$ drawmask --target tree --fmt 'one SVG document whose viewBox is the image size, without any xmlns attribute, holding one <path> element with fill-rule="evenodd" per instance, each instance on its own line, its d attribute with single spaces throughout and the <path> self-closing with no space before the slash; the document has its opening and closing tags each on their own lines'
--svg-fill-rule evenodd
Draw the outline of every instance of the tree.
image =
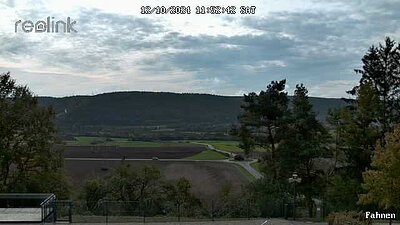
<svg viewBox="0 0 400 225">
<path fill-rule="evenodd" d="M 281 155 L 280 164 L 281 162 L 281 177 L 289 178 L 293 172 L 297 172 L 302 179 L 302 181 L 299 186 L 299 191 L 305 195 L 310 216 L 312 216 L 313 208 L 313 197 L 317 197 L 321 191 L 321 176 L 322 170 L 315 168 L 314 163 L 316 158 L 323 156 L 324 152 L 324 144 L 326 144 L 327 136 L 327 132 L 320 122 L 316 118 L 316 114 L 312 111 L 312 106 L 308 98 L 308 90 L 302 84 L 297 85 L 292 102 L 291 116 L 284 137 L 279 146 L 279 151 Z"/>
<path fill-rule="evenodd" d="M 0 184 L 0 192 L 54 192 L 61 197 L 67 197 L 68 193 L 68 187 L 62 167 L 63 163 L 61 151 L 54 147 L 57 141 L 54 120 L 54 111 L 50 108 L 40 107 L 36 99 L 26 86 L 17 85 L 8 72 L 0 75 Z"/>
<path fill-rule="evenodd" d="M 330 121 L 335 124 L 331 124 L 335 129 L 336 132 L 340 132 L 340 134 L 336 134 L 337 138 L 335 147 L 346 156 L 345 162 L 347 170 L 347 175 L 360 181 L 362 172 L 370 166 L 372 152 L 375 146 L 376 141 L 380 138 L 381 132 L 381 127 L 379 124 L 379 119 L 381 104 L 379 97 L 373 87 L 371 82 L 366 81 L 357 88 L 357 98 L 354 104 L 346 108 L 336 110 L 335 114 L 332 114 Z"/>
<path fill-rule="evenodd" d="M 90 180 L 89 180 L 84 184 L 83 189 L 82 197 L 85 201 L 88 209 L 90 210 L 94 210 L 98 207 L 101 200 L 105 198 L 107 194 L 107 190 L 106 185 L 103 179 L 99 178 L 95 178 Z"/>
<path fill-rule="evenodd" d="M 355 70 L 356 74 L 361 74 L 360 84 L 347 92 L 356 96 L 358 91 L 363 84 L 367 82 L 371 84 L 373 88 L 376 92 L 382 104 L 379 115 L 378 120 L 382 127 L 381 133 L 382 137 L 384 133 L 392 130 L 394 124 L 399 121 L 400 117 L 399 107 L 400 105 L 399 99 L 400 89 L 400 44 L 396 44 L 396 42 L 387 37 L 385 41 L 385 45 L 379 44 L 379 47 L 371 46 L 366 55 L 362 58 L 363 68 Z"/>
<path fill-rule="evenodd" d="M 163 187 L 165 194 L 165 200 L 167 204 L 167 209 L 169 207 L 171 211 L 177 211 L 177 215 L 190 216 L 195 216 L 198 212 L 201 206 L 200 200 L 195 197 L 191 192 L 191 185 L 189 181 L 185 177 L 181 177 L 174 183 L 166 183 Z M 168 203 L 173 203 L 169 205 Z"/>
<path fill-rule="evenodd" d="M 137 171 L 132 169 L 129 164 L 123 164 L 116 168 L 111 175 L 107 180 L 107 185 L 112 199 L 119 201 L 138 201 L 143 202 L 147 200 L 155 198 L 160 187 L 159 181 L 161 177 L 160 172 L 157 168 L 146 166 Z"/>
<path fill-rule="evenodd" d="M 398 124 L 392 133 L 387 133 L 385 136 L 385 145 L 383 146 L 378 143 L 374 152 L 372 160 L 372 168 L 363 173 L 363 181 L 364 179 L 363 187 L 367 193 L 361 195 L 359 202 L 365 204 L 377 203 L 382 208 L 388 210 L 400 210 L 400 127 Z"/>
<path fill-rule="evenodd" d="M 288 112 L 288 102 L 287 93 L 284 92 L 286 80 L 282 80 L 280 81 L 272 81 L 270 85 L 268 85 L 266 91 L 262 91 L 258 94 L 254 93 L 254 92 L 244 96 L 244 100 L 241 107 L 242 109 L 242 113 L 239 117 L 240 126 L 237 133 L 241 140 L 240 146 L 244 149 L 246 153 L 250 152 L 256 146 L 269 149 L 268 156 L 268 164 L 273 176 L 277 177 L 277 168 L 276 164 L 278 155 L 276 153 L 276 145 L 279 143 L 282 130 L 283 121 Z"/>
</svg>

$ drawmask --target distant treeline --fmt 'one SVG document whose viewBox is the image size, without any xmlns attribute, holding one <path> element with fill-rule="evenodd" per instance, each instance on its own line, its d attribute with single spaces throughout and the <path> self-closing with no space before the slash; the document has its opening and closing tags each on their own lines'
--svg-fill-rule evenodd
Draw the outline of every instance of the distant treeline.
<svg viewBox="0 0 400 225">
<path fill-rule="evenodd" d="M 135 139 L 142 140 L 162 139 L 166 140 L 177 139 L 230 139 L 228 132 L 232 124 L 237 123 L 237 117 L 240 113 L 240 105 L 243 99 L 241 96 L 233 97 L 204 94 L 183 94 L 159 92 L 115 92 L 89 96 L 76 96 L 59 98 L 47 97 L 39 97 L 39 104 L 47 106 L 52 105 L 56 113 L 56 122 L 62 135 L 98 135 L 121 136 L 130 136 Z M 345 104 L 341 99 L 311 98 L 311 101 L 320 121 L 324 122 L 329 109 L 341 107 Z"/>
</svg>

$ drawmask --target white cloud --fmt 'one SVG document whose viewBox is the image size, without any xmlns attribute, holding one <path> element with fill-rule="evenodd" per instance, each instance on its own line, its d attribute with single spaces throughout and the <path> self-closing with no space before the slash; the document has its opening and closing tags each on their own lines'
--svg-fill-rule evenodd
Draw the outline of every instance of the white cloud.
<svg viewBox="0 0 400 225">
<path fill-rule="evenodd" d="M 178 0 L 174 1 L 148 0 L 131 1 L 119 0 L 108 1 L 90 0 L 24 0 L 18 1 L 0 0 L 0 73 L 10 70 L 12 74 L 38 94 L 45 95 L 53 95 L 90 94 L 104 91 L 135 90 L 190 92 L 210 93 L 231 95 L 242 94 L 247 90 L 260 91 L 272 80 L 287 78 L 289 84 L 303 83 L 308 84 L 312 96 L 340 97 L 356 83 L 358 79 L 352 72 L 369 46 L 383 40 L 384 36 L 389 35 L 399 41 L 400 31 L 396 9 L 400 9 L 400 3 L 389 2 L 385 0 L 385 4 L 372 1 L 366 1 L 359 5 L 349 1 L 284 0 L 280 1 L 248 0 L 218 1 L 218 5 L 253 5 L 257 7 L 255 15 L 195 15 L 194 10 L 197 5 L 216 5 L 215 1 L 208 0 L 196 1 Z M 58 19 L 69 16 L 77 21 L 78 34 L 54 34 L 14 33 L 14 24 L 17 19 L 41 20 L 48 16 L 54 16 Z M 142 5 L 188 6 L 192 7 L 192 15 L 140 15 L 140 9 Z"/>
</svg>

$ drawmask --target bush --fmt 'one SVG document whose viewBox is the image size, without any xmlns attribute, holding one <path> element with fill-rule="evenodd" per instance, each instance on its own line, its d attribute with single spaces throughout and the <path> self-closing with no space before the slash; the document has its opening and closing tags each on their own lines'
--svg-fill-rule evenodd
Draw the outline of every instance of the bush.
<svg viewBox="0 0 400 225">
<path fill-rule="evenodd" d="M 362 213 L 354 212 L 355 211 L 351 211 L 349 212 L 345 212 L 333 213 L 328 216 L 328 225 L 364 225 L 364 221 L 363 223 L 364 218 Z"/>
</svg>

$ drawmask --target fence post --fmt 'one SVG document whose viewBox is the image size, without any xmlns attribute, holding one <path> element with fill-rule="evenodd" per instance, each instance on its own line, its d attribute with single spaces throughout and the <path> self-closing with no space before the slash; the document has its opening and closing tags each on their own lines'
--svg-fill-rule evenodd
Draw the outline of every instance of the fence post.
<svg viewBox="0 0 400 225">
<path fill-rule="evenodd" d="M 180 203 L 178 203 L 178 222 L 182 221 L 181 220 L 181 216 L 180 207 Z"/>
<path fill-rule="evenodd" d="M 250 200 L 247 200 L 247 217 L 249 221 L 250 219 Z"/>
<path fill-rule="evenodd" d="M 213 222 L 214 220 L 214 200 L 212 200 L 211 207 L 211 218 Z"/>
<path fill-rule="evenodd" d="M 72 211 L 73 203 L 71 199 L 69 202 L 68 200 L 68 219 L 69 223 L 72 223 Z"/>
<path fill-rule="evenodd" d="M 146 207 L 144 202 L 143 211 L 143 223 L 146 223 Z"/>
<path fill-rule="evenodd" d="M 288 203 L 285 203 L 284 206 L 284 217 L 287 221 L 288 217 Z"/>
<path fill-rule="evenodd" d="M 108 200 L 106 200 L 104 201 L 105 205 L 105 216 L 106 218 L 105 217 L 106 221 L 106 225 L 108 225 Z"/>
</svg>

